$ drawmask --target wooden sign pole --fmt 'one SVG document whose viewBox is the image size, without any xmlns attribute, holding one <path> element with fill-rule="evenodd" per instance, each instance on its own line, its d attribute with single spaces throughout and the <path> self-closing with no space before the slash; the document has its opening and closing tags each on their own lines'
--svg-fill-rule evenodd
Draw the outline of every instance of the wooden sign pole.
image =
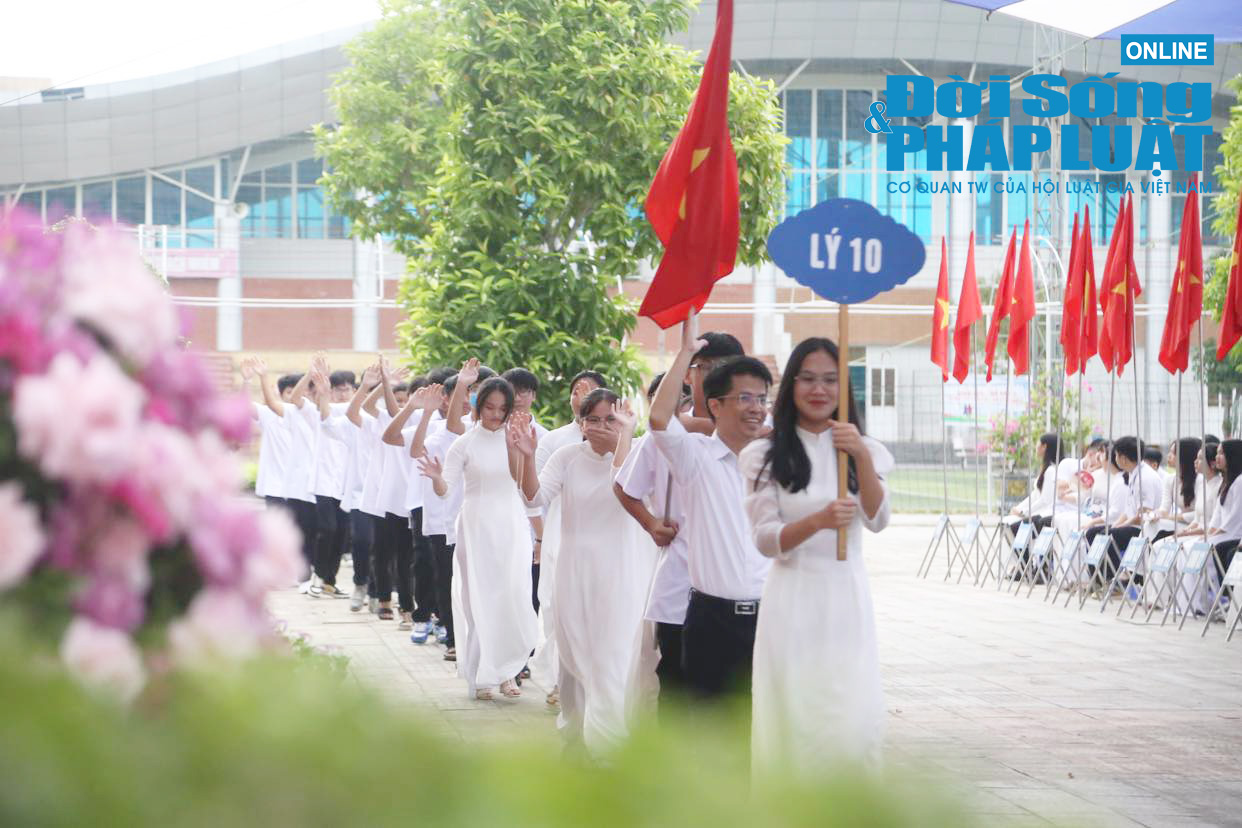
<svg viewBox="0 0 1242 828">
<path fill-rule="evenodd" d="M 849 403 L 850 399 L 849 366 L 848 305 L 842 303 L 839 307 L 838 367 L 839 383 L 838 418 L 844 422 L 848 422 Z M 848 485 L 848 454 L 837 449 L 838 477 L 838 498 L 845 498 L 849 496 Z M 847 528 L 837 529 L 837 559 L 844 562 L 847 558 Z"/>
</svg>

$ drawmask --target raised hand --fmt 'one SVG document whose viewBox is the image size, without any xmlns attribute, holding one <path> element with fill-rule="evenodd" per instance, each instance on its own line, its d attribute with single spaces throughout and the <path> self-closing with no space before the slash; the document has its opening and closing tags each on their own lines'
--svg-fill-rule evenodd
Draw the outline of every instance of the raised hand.
<svg viewBox="0 0 1242 828">
<path fill-rule="evenodd" d="M 457 383 L 464 383 L 467 389 L 477 381 L 479 376 L 479 360 L 473 357 L 464 362 L 458 374 Z"/>
<path fill-rule="evenodd" d="M 311 365 L 311 370 L 326 375 L 330 375 L 330 369 L 327 362 L 325 352 L 319 351 L 314 354 Z"/>
<path fill-rule="evenodd" d="M 442 385 L 437 383 L 421 387 L 414 394 L 411 401 L 415 408 L 426 410 L 432 410 L 436 409 L 440 406 L 442 399 Z"/>
<path fill-rule="evenodd" d="M 611 407 L 611 415 L 616 419 L 620 431 L 625 432 L 627 431 L 632 433 L 637 423 L 637 417 L 634 413 L 629 400 L 624 400 L 619 403 L 614 402 Z"/>
<path fill-rule="evenodd" d="M 533 457 L 537 446 L 537 439 L 530 415 L 523 412 L 517 412 L 510 416 L 507 426 L 507 439 L 510 446 L 520 454 L 528 458 Z"/>
<path fill-rule="evenodd" d="M 381 376 L 380 366 L 378 362 L 369 366 L 364 370 L 362 378 L 362 387 L 368 389 L 372 388 L 379 383 Z"/>
<path fill-rule="evenodd" d="M 429 456 L 425 456 L 417 459 L 416 461 L 421 475 L 433 481 L 438 481 L 443 482 L 443 471 L 442 464 L 439 460 Z"/>
<path fill-rule="evenodd" d="M 240 365 L 240 370 L 242 378 L 247 383 L 259 376 L 261 374 L 257 369 L 256 364 L 257 358 L 253 357 L 243 359 Z"/>
<path fill-rule="evenodd" d="M 402 383 L 408 376 L 410 372 L 410 368 L 403 365 L 390 372 L 390 378 L 398 384 Z"/>
</svg>

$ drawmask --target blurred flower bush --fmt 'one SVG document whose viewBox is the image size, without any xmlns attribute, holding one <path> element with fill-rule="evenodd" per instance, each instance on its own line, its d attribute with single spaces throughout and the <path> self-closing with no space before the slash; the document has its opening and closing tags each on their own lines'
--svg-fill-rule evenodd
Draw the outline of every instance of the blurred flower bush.
<svg viewBox="0 0 1242 828">
<path fill-rule="evenodd" d="M 250 437 L 251 409 L 245 397 L 216 394 L 204 364 L 182 346 L 183 322 L 160 281 L 144 266 L 132 242 L 117 232 L 74 221 L 49 233 L 18 211 L 0 219 L 0 604 L 16 605 L 43 637 L 55 641 L 62 661 L 75 676 L 132 701 L 152 672 L 222 656 L 248 656 L 279 640 L 262 606 L 266 591 L 294 582 L 301 565 L 298 531 L 285 516 L 256 510 L 242 495 L 242 471 L 229 447 Z"/>
</svg>

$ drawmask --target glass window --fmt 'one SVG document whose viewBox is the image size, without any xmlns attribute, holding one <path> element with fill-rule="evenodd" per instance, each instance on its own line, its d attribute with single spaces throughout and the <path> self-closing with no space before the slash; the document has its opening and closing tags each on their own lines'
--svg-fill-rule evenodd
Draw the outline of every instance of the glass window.
<svg viewBox="0 0 1242 828">
<path fill-rule="evenodd" d="M 189 169 L 185 171 L 185 182 L 188 186 L 198 190 L 209 196 L 215 196 L 215 171 L 214 166 L 203 166 Z"/>
<path fill-rule="evenodd" d="M 1097 237 L 1097 245 L 1107 245 L 1116 223 L 1121 204 L 1125 180 L 1124 172 L 1114 174 L 1103 174 L 1099 175 L 1098 220 L 1094 220 Z"/>
<path fill-rule="evenodd" d="M 309 188 L 299 188 L 297 211 L 298 217 L 298 238 L 324 238 L 324 202 L 323 191 L 317 187 Z"/>
<path fill-rule="evenodd" d="M 997 173 L 980 173 L 975 175 L 975 181 L 983 187 L 976 194 L 976 243 L 982 245 L 1000 245 L 1004 243 L 1003 195 L 994 191 L 994 184 L 1004 181 L 1002 175 Z"/>
<path fill-rule="evenodd" d="M 811 134 L 811 90 L 786 90 L 786 106 L 785 115 L 786 133 L 791 142 L 787 145 L 786 159 L 788 164 L 795 168 L 807 168 L 811 166 L 810 144 Z"/>
<path fill-rule="evenodd" d="M 930 244 L 932 239 L 932 203 L 934 196 L 930 191 L 933 181 L 929 176 L 913 176 L 913 186 L 911 192 L 907 194 L 908 214 L 906 223 L 909 228 L 921 238 L 925 244 Z M 926 185 L 924 192 L 919 192 L 919 184 Z"/>
<path fill-rule="evenodd" d="M 843 91 L 836 89 L 819 89 L 816 93 L 816 167 L 836 169 L 840 167 L 840 153 L 842 136 L 843 102 Z"/>
<path fill-rule="evenodd" d="M 815 204 L 832 198 L 839 198 L 840 180 L 840 175 L 835 171 L 821 172 L 816 176 L 816 183 Z"/>
<path fill-rule="evenodd" d="M 801 211 L 810 207 L 810 174 L 803 172 L 795 172 L 787 179 L 786 194 L 786 216 L 795 215 Z"/>
<path fill-rule="evenodd" d="M 43 198 L 43 190 L 32 190 L 24 192 L 17 202 L 19 206 L 41 220 L 42 216 Z"/>
<path fill-rule="evenodd" d="M 113 199 L 113 181 L 106 181 L 83 185 L 82 196 L 82 212 L 84 217 L 97 221 L 111 221 L 113 213 L 112 205 Z"/>
<path fill-rule="evenodd" d="M 842 197 L 871 202 L 871 176 L 867 174 L 855 174 L 841 175 L 843 181 L 842 188 Z"/>
<path fill-rule="evenodd" d="M 185 195 L 186 221 L 186 247 L 204 248 L 214 247 L 214 207 L 213 203 L 188 191 Z"/>
<path fill-rule="evenodd" d="M 161 179 L 152 177 L 152 223 L 158 225 L 168 225 L 179 232 L 182 224 L 181 203 L 182 188 Z M 180 177 L 180 171 L 169 177 Z"/>
<path fill-rule="evenodd" d="M 292 188 L 288 186 L 277 186 L 267 185 L 264 189 L 264 217 L 261 235 L 265 237 L 288 238 L 292 236 Z"/>
<path fill-rule="evenodd" d="M 299 187 L 317 184 L 318 180 L 323 174 L 323 163 L 321 159 L 307 159 L 297 162 L 297 183 Z"/>
<path fill-rule="evenodd" d="M 47 225 L 55 224 L 63 218 L 75 214 L 76 206 L 76 199 L 75 188 L 71 186 L 46 190 L 46 213 L 45 220 Z"/>
<path fill-rule="evenodd" d="M 327 220 L 327 237 L 334 239 L 344 239 L 349 238 L 350 234 L 349 220 L 344 216 L 337 214 L 334 210 Z"/>
<path fill-rule="evenodd" d="M 1033 194 L 1029 191 L 1033 187 L 1031 173 L 1014 172 L 1009 174 L 1008 181 L 1014 182 L 1014 189 L 1017 190 L 1019 182 L 1023 183 L 1027 192 L 1006 192 L 1006 205 L 1007 209 L 1006 222 L 1009 227 L 1017 227 L 1020 241 L 1022 228 L 1025 221 L 1032 217 L 1032 208 Z"/>
<path fill-rule="evenodd" d="M 869 114 L 869 109 L 875 98 L 874 92 L 867 90 L 848 90 L 846 94 L 845 155 L 843 166 L 853 169 L 868 169 L 872 168 L 871 143 L 871 134 L 864 127 L 864 122 Z"/>
<path fill-rule="evenodd" d="M 904 196 L 896 187 L 903 181 L 912 180 L 912 176 L 900 173 L 880 173 L 878 179 L 876 208 L 883 214 L 901 223 L 905 223 L 905 203 Z M 894 192 L 889 192 L 891 181 L 894 186 Z"/>
<path fill-rule="evenodd" d="M 270 167 L 264 170 L 264 178 L 266 184 L 288 184 L 292 183 L 292 164 L 282 164 L 276 166 Z"/>
<path fill-rule="evenodd" d="M 238 187 L 236 203 L 245 204 L 250 208 L 247 215 L 241 222 L 241 235 L 250 238 L 261 236 L 261 226 L 263 215 L 263 209 L 261 187 L 251 184 L 243 184 Z"/>
<path fill-rule="evenodd" d="M 129 178 L 119 179 L 116 183 L 116 221 L 131 225 L 137 225 L 146 223 L 146 208 L 145 177 L 140 176 Z"/>
</svg>

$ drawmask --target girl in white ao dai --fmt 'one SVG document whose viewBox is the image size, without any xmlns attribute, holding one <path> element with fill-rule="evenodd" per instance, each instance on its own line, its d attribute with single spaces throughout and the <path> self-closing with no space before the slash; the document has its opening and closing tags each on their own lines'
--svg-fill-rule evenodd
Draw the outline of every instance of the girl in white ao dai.
<svg viewBox="0 0 1242 828">
<path fill-rule="evenodd" d="M 829 339 L 811 338 L 798 345 L 786 366 L 773 411 L 773 434 L 744 448 L 739 461 L 747 489 L 746 508 L 757 548 L 775 559 L 761 599 L 754 653 L 752 736 L 753 766 L 757 773 L 778 771 L 812 775 L 839 761 L 860 761 L 872 766 L 878 763 L 885 716 L 870 588 L 862 556 L 861 529 L 879 532 L 889 523 L 890 503 L 882 476 L 893 468 L 893 458 L 881 443 L 861 435 L 852 399 L 848 407 L 849 422 L 839 421 L 837 347 Z M 850 496 L 839 500 L 835 448 L 850 455 Z M 837 530 L 847 528 L 847 560 L 837 560 Z"/>
</svg>

